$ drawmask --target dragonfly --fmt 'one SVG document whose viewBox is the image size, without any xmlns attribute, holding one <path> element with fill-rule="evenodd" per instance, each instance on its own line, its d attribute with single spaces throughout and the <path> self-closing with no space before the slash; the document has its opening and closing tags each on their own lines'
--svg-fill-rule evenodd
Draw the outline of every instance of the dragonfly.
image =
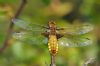
<svg viewBox="0 0 100 66">
<path fill-rule="evenodd" d="M 50 54 L 55 55 L 56 55 L 58 51 L 58 47 L 60 46 L 69 47 L 80 47 L 89 45 L 93 43 L 92 39 L 90 37 L 84 36 L 93 30 L 93 25 L 88 23 L 83 24 L 79 25 L 75 25 L 75 26 L 72 25 L 64 27 L 57 27 L 56 22 L 53 20 L 51 20 L 49 21 L 47 26 L 36 24 L 35 24 L 31 22 L 26 21 L 21 19 L 13 19 L 12 21 L 15 25 L 16 26 L 24 30 L 26 30 L 29 32 L 27 33 L 26 31 L 26 34 L 23 30 L 23 32 L 17 32 L 13 34 L 13 37 L 19 40 L 23 40 L 22 41 L 25 39 L 26 39 L 25 41 L 28 41 L 27 38 L 28 36 L 29 40 L 30 43 L 38 44 L 44 42 L 44 44 L 48 44 L 48 47 Z M 40 40 L 42 41 L 38 42 L 37 41 L 36 37 L 37 38 Z M 45 38 L 37 37 L 39 36 L 43 36 Z M 26 37 L 25 36 L 25 35 L 29 35 Z M 34 35 L 34 36 L 31 35 L 35 34 Z M 22 37 L 23 35 L 24 37 Z"/>
</svg>

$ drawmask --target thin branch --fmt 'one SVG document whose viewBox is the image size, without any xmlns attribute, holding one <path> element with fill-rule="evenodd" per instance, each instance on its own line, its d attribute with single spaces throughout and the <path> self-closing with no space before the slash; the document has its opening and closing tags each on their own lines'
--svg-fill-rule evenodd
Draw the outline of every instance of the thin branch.
<svg viewBox="0 0 100 66">
<path fill-rule="evenodd" d="M 55 55 L 51 54 L 51 62 L 50 66 L 56 66 L 55 61 Z"/>
<path fill-rule="evenodd" d="M 8 33 L 4 42 L 4 46 L 0 49 L 0 52 L 4 51 L 8 45 L 8 42 L 10 37 L 13 30 L 13 26 L 14 26 L 13 22 L 11 20 L 7 33 Z M 21 4 L 19 8 L 15 14 L 16 15 L 12 18 L 18 18 L 25 5 L 27 2 L 27 0 L 22 0 Z"/>
<path fill-rule="evenodd" d="M 93 63 L 97 60 L 94 58 L 90 58 L 82 65 L 84 66 L 88 66 L 88 65 Z"/>
</svg>

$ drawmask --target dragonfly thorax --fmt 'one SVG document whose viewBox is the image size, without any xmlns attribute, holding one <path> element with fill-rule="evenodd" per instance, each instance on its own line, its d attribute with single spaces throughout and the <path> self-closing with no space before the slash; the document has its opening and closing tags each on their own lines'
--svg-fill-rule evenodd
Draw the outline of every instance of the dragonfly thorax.
<svg viewBox="0 0 100 66">
<path fill-rule="evenodd" d="M 56 23 L 52 20 L 50 20 L 48 25 L 49 27 L 49 33 L 53 35 L 56 35 Z"/>
</svg>

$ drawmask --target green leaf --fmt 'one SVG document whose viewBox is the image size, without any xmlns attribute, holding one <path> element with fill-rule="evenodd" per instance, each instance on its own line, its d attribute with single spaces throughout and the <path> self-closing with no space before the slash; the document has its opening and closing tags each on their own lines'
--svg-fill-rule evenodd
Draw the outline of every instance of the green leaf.
<svg viewBox="0 0 100 66">
<path fill-rule="evenodd" d="M 48 5 L 50 2 L 50 0 L 42 0 L 45 5 Z"/>
</svg>

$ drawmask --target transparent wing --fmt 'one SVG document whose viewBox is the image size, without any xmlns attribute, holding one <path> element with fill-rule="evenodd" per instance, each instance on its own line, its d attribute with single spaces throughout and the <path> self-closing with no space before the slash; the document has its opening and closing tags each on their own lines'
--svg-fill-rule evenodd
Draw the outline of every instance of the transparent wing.
<svg viewBox="0 0 100 66">
<path fill-rule="evenodd" d="M 94 28 L 94 26 L 93 25 L 88 23 L 83 23 L 85 24 L 74 25 L 70 25 L 66 27 L 62 28 L 60 28 L 58 29 L 58 33 L 65 34 L 74 34 L 75 35 L 80 34 L 84 34 L 89 32 L 93 30 Z"/>
<path fill-rule="evenodd" d="M 66 37 L 63 37 L 59 39 L 58 40 L 59 45 L 61 45 L 67 47 L 77 47 L 90 45 L 94 42 L 93 41 L 89 36 L 88 38 L 83 36 L 72 36 L 68 35 L 66 39 Z"/>
<path fill-rule="evenodd" d="M 13 19 L 12 21 L 15 25 L 16 26 L 17 26 L 23 29 L 28 30 L 41 32 L 46 30 L 47 27 L 35 24 L 31 23 L 33 22 L 29 22 L 19 19 Z"/>
<path fill-rule="evenodd" d="M 37 34 L 26 32 L 15 32 L 12 34 L 12 38 L 19 41 L 24 42 L 26 44 L 38 45 L 43 44 L 47 44 L 47 40 L 48 42 L 47 38 L 41 35 L 36 36 L 38 35 Z"/>
</svg>

